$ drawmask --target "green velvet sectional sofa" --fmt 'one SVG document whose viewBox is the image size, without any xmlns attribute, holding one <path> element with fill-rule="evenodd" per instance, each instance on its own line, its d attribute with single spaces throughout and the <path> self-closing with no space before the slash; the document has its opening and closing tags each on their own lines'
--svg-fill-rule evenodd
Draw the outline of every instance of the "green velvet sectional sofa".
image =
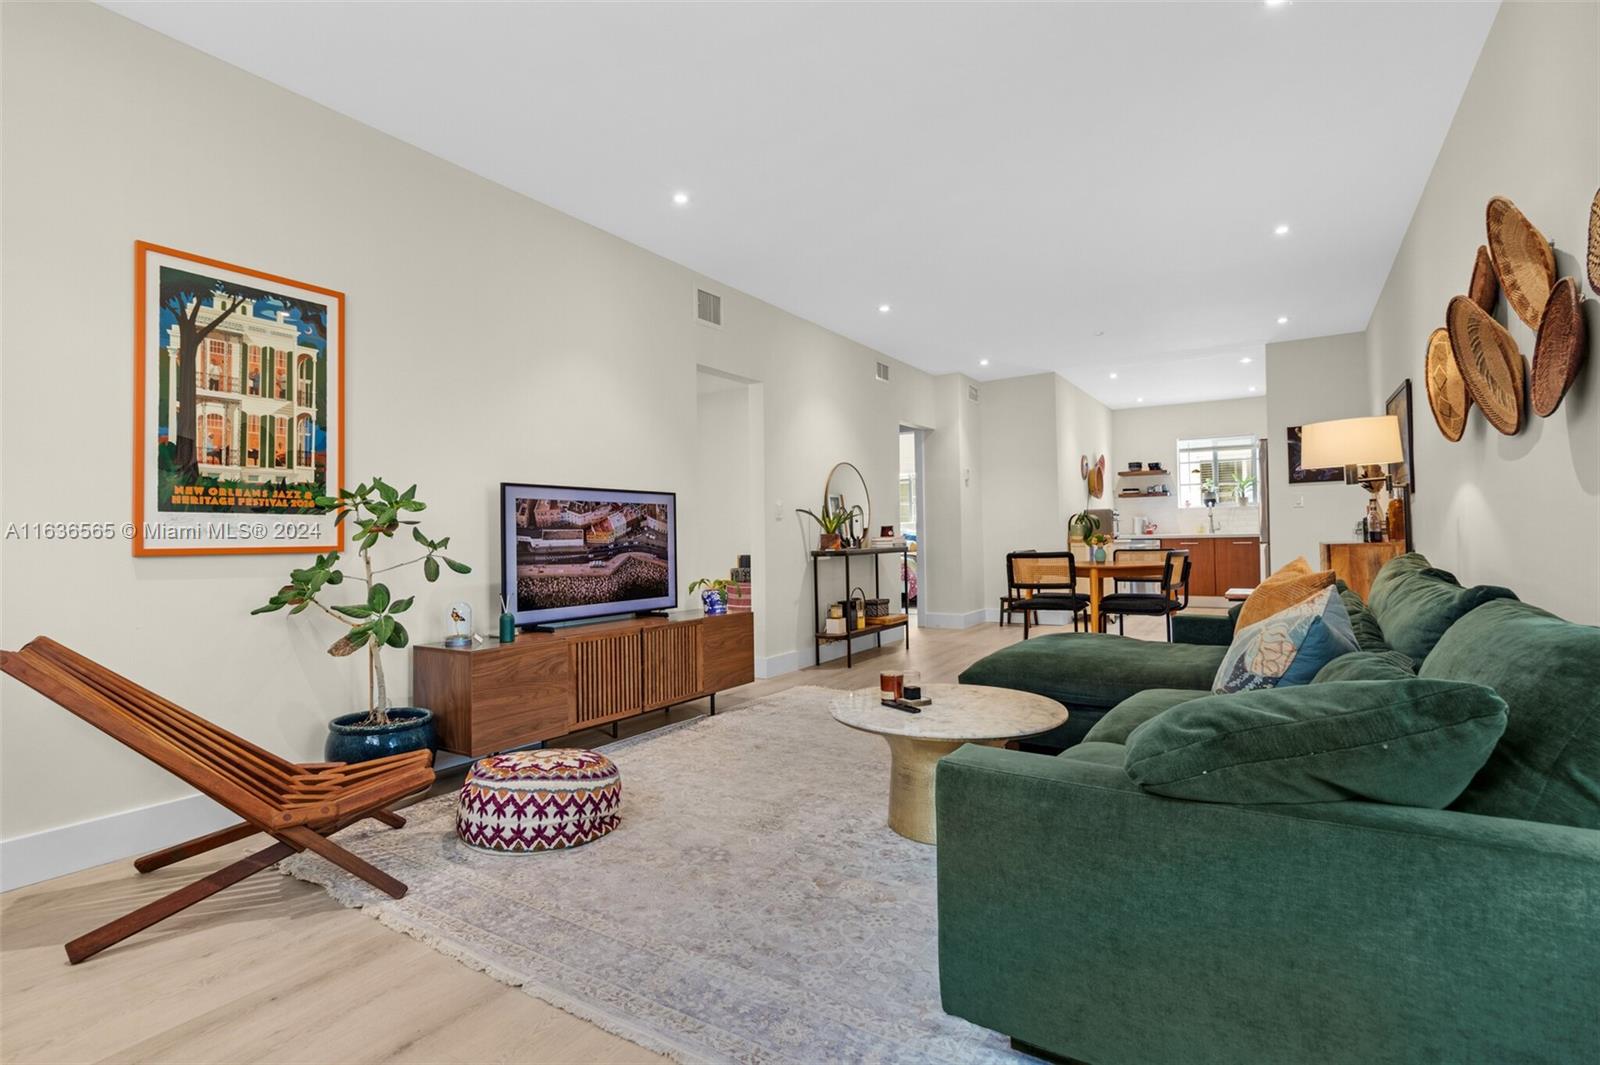
<svg viewBox="0 0 1600 1065">
<path fill-rule="evenodd" d="M 1142 789 L 1125 770 L 1126 742 L 1140 725 L 1208 690 L 1232 622 L 1222 617 L 1179 633 L 1197 643 L 1132 647 L 1118 636 L 1039 637 L 976 662 L 960 679 L 1050 694 L 1093 727 L 1052 738 L 1057 754 L 968 746 L 943 759 L 937 770 L 939 956 L 943 1008 L 1036 1051 L 1094 1064 L 1205 1063 L 1595 1062 L 1600 1059 L 1600 628 L 1568 623 L 1495 587 L 1466 588 L 1415 553 L 1392 561 L 1375 582 L 1370 604 L 1341 589 L 1362 650 L 1334 660 L 1312 682 L 1381 684 L 1398 677 L 1445 678 L 1490 687 L 1506 705 L 1505 730 L 1460 796 L 1442 810 L 1353 800 L 1247 805 L 1168 798 Z"/>
</svg>

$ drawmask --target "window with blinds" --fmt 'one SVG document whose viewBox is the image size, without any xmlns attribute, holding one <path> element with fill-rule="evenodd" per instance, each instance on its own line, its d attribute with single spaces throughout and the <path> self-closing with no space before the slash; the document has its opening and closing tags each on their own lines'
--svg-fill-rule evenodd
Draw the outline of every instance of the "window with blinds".
<svg viewBox="0 0 1600 1065">
<path fill-rule="evenodd" d="M 1250 436 L 1233 436 L 1178 441 L 1176 472 L 1180 506 L 1202 507 L 1209 498 L 1219 503 L 1257 503 L 1260 497 L 1257 476 L 1257 438 Z"/>
</svg>

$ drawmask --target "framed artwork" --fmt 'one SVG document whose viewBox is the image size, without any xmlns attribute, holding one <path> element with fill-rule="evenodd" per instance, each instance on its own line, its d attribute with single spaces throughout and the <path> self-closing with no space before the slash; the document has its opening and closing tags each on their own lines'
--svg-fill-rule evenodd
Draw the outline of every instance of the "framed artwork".
<svg viewBox="0 0 1600 1065">
<path fill-rule="evenodd" d="M 337 494 L 343 483 L 344 425 L 344 295 L 338 291 L 140 241 L 135 244 L 134 551 L 135 556 L 246 553 L 314 553 L 342 548 L 343 530 L 316 503 L 317 497 Z"/>
<path fill-rule="evenodd" d="M 1287 461 L 1290 484 L 1318 483 L 1344 483 L 1344 469 L 1340 467 L 1332 467 L 1324 469 L 1304 469 L 1301 464 L 1302 426 L 1289 426 L 1287 430 Z"/>
<path fill-rule="evenodd" d="M 1386 400 L 1385 412 L 1398 418 L 1401 438 L 1403 461 L 1387 465 L 1387 470 L 1392 485 L 1405 488 L 1408 494 L 1416 491 L 1413 457 L 1412 403 L 1411 382 L 1408 377 Z"/>
</svg>

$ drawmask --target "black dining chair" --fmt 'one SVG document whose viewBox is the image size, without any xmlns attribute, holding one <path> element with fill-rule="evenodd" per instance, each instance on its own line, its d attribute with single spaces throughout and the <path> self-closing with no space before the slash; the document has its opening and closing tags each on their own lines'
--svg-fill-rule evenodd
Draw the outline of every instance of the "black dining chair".
<svg viewBox="0 0 1600 1065">
<path fill-rule="evenodd" d="M 1087 620 L 1088 596 L 1077 592 L 1077 576 L 1074 556 L 1070 551 L 1028 552 L 1010 552 L 1006 557 L 1008 584 L 1013 592 L 1007 611 L 1020 611 L 1023 616 L 1024 640 L 1028 639 L 1035 614 L 1042 610 L 1064 611 L 1071 615 L 1074 631 L 1078 631 L 1080 614 Z"/>
<path fill-rule="evenodd" d="M 1112 615 L 1118 616 L 1118 633 L 1123 635 L 1125 615 L 1161 616 L 1166 618 L 1167 642 L 1173 642 L 1173 615 L 1188 607 L 1191 560 L 1188 551 L 1166 551 L 1159 594 L 1153 593 L 1115 593 L 1102 598 L 1100 606 L 1100 631 L 1105 631 L 1105 617 Z"/>
</svg>

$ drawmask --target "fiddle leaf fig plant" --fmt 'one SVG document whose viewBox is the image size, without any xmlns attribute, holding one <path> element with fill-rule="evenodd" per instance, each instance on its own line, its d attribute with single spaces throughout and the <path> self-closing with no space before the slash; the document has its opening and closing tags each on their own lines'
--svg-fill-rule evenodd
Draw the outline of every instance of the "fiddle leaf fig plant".
<svg viewBox="0 0 1600 1065">
<path fill-rule="evenodd" d="M 288 608 L 295 615 L 313 606 L 348 628 L 327 650 L 334 657 L 346 657 L 365 647 L 368 652 L 368 716 L 362 725 L 379 726 L 389 723 L 389 706 L 380 652 L 382 647 L 404 648 L 410 636 L 398 617 L 412 607 L 415 596 L 396 598 L 388 585 L 375 579 L 382 574 L 419 564 L 428 583 L 439 579 L 442 563 L 455 573 L 471 573 L 471 567 L 442 554 L 451 538 L 432 539 L 421 532 L 418 520 L 406 516 L 426 509 L 426 505 L 415 497 L 416 485 L 401 492 L 379 477 L 352 490 L 341 490 L 337 496 L 320 496 L 317 505 L 335 511 L 335 525 L 341 525 L 348 519 L 354 528 L 350 535 L 362 567 L 361 577 L 364 594 L 357 593 L 357 601 L 331 604 L 323 600 L 330 590 L 346 583 L 339 551 L 318 555 L 311 566 L 291 570 L 288 582 L 251 614 L 264 614 Z M 408 560 L 374 568 L 371 550 L 382 541 L 391 540 L 402 527 L 410 527 L 412 539 L 426 551 Z"/>
</svg>

